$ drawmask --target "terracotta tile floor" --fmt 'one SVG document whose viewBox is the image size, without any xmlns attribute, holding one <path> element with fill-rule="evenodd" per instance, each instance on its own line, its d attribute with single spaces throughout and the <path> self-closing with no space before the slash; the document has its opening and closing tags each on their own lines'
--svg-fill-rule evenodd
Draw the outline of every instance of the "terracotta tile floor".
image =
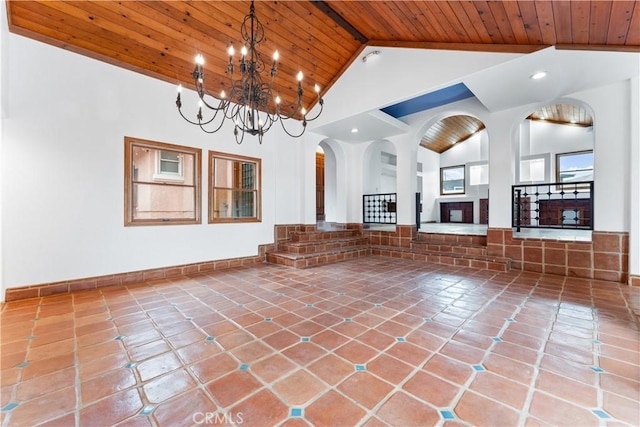
<svg viewBox="0 0 640 427">
<path fill-rule="evenodd" d="M 629 291 L 620 284 L 518 272 L 500 273 L 422 264 L 412 261 L 371 257 L 307 270 L 294 270 L 268 264 L 207 274 L 8 303 L 2 307 L 1 366 L 1 426 L 111 426 L 171 426 L 231 424 L 253 426 L 380 426 L 479 425 L 483 426 L 548 425 L 585 426 L 640 425 L 639 335 L 622 296 Z"/>
</svg>

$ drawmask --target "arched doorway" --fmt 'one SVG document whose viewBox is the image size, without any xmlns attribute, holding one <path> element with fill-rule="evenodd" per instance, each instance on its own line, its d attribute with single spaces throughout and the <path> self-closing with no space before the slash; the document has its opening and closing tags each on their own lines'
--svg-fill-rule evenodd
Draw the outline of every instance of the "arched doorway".
<svg viewBox="0 0 640 427">
<path fill-rule="evenodd" d="M 482 225 L 478 232 L 486 232 L 486 224 L 488 224 L 488 205 L 489 175 L 488 171 L 489 155 L 488 135 L 483 122 L 474 116 L 463 114 L 446 116 L 432 124 L 425 132 L 421 139 L 418 154 L 418 190 L 421 194 L 422 205 L 421 220 L 425 227 L 429 227 L 428 223 L 453 224 L 471 224 Z M 470 228 L 468 232 L 476 232 Z"/>
<path fill-rule="evenodd" d="M 593 128 L 593 117 L 584 107 L 568 102 L 545 105 L 531 113 L 520 123 L 520 136 L 516 151 L 515 174 L 516 185 L 513 191 L 519 191 L 520 197 L 514 195 L 516 210 L 514 214 L 514 225 L 516 233 L 539 236 L 552 235 L 556 236 L 582 235 L 585 231 L 593 228 L 593 218 L 594 143 Z"/>
</svg>

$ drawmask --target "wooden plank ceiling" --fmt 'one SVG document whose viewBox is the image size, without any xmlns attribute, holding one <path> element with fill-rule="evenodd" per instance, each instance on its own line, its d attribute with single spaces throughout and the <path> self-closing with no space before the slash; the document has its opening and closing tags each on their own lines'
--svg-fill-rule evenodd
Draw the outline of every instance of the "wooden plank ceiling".
<svg viewBox="0 0 640 427">
<path fill-rule="evenodd" d="M 474 117 L 466 115 L 450 116 L 438 121 L 429 128 L 421 140 L 420 145 L 437 153 L 442 153 L 451 148 L 456 144 L 461 143 L 486 127 L 481 121 Z"/>
<path fill-rule="evenodd" d="M 318 83 L 324 93 L 367 45 L 517 52 L 530 52 L 551 45 L 559 48 L 640 51 L 640 1 L 524 1 L 256 1 L 256 14 L 264 26 L 267 38 L 262 54 L 269 59 L 276 48 L 280 54 L 276 89 L 287 101 L 295 98 L 297 70 L 302 70 L 305 76 L 304 106 L 311 107 L 316 100 L 311 85 Z M 7 0 L 9 27 L 12 32 L 30 37 L 163 80 L 190 86 L 194 58 L 197 53 L 204 54 L 207 90 L 217 94 L 226 81 L 227 47 L 233 43 L 238 51 L 240 46 L 239 26 L 249 10 L 249 1 L 41 1 Z"/>
</svg>

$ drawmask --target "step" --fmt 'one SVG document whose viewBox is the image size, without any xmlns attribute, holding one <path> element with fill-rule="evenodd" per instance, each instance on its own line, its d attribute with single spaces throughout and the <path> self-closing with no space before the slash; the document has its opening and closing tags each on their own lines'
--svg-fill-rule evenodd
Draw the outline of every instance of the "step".
<svg viewBox="0 0 640 427">
<path fill-rule="evenodd" d="M 328 240 L 349 238 L 356 237 L 361 237 L 362 233 L 358 230 L 354 229 L 349 229 L 345 230 L 319 231 L 293 231 L 289 233 L 291 241 L 296 242 L 324 241 Z"/>
<path fill-rule="evenodd" d="M 285 241 L 280 243 L 278 250 L 282 252 L 286 252 L 298 254 L 317 253 L 330 251 L 345 248 L 359 246 L 366 246 L 368 243 L 368 238 L 364 237 L 349 237 L 345 238 L 337 238 L 329 240 L 297 241 Z"/>
<path fill-rule="evenodd" d="M 302 253 L 296 253 L 280 251 L 266 253 L 267 262 L 301 269 L 353 259 L 370 255 L 371 250 L 368 244 L 364 245 L 343 247 L 320 252 Z"/>
<path fill-rule="evenodd" d="M 450 234 L 428 233 L 419 232 L 416 240 L 421 241 L 437 243 L 449 243 L 470 244 L 480 246 L 487 246 L 487 239 L 486 235 L 462 234 Z"/>
<path fill-rule="evenodd" d="M 391 246 L 371 245 L 372 255 L 376 255 L 407 259 L 437 264 L 451 265 L 463 267 L 468 267 L 502 272 L 511 270 L 511 259 L 502 257 L 497 257 L 485 255 L 472 255 L 460 253 L 423 250 L 413 248 L 393 247 Z"/>
<path fill-rule="evenodd" d="M 477 245 L 469 243 L 446 242 L 419 240 L 413 240 L 411 243 L 411 248 L 421 251 L 462 254 L 476 256 L 487 256 L 487 247 L 482 245 Z"/>
</svg>

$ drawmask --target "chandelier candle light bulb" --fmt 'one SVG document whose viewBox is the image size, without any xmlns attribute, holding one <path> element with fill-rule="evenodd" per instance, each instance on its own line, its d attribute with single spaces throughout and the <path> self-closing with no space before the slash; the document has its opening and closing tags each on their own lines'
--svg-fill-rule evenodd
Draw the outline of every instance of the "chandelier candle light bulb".
<svg viewBox="0 0 640 427">
<path fill-rule="evenodd" d="M 254 3 L 252 0 L 249 13 L 241 23 L 240 30 L 243 45 L 239 62 L 239 76 L 234 75 L 234 47 L 231 43 L 227 50 L 229 57 L 227 66 L 228 82 L 216 97 L 205 88 L 204 56 L 198 53 L 195 58 L 195 67 L 192 74 L 195 90 L 199 100 L 197 108 L 196 120 L 190 119 L 183 113 L 181 96 L 182 86 L 178 87 L 176 105 L 181 116 L 188 122 L 199 127 L 206 133 L 214 133 L 220 130 L 227 119 L 233 124 L 235 137 L 238 144 L 242 143 L 247 133 L 258 137 L 258 141 L 262 144 L 262 136 L 278 121 L 287 135 L 296 138 L 302 136 L 306 129 L 307 123 L 318 118 L 322 112 L 324 103 L 320 93 L 322 89 L 315 83 L 314 90 L 317 95 L 318 112 L 311 118 L 307 118 L 307 110 L 303 106 L 303 72 L 299 71 L 296 77 L 298 82 L 297 99 L 293 102 L 283 102 L 274 86 L 279 56 L 278 49 L 273 52 L 271 69 L 266 66 L 258 47 L 266 39 L 264 28 L 255 13 Z M 286 119 L 300 119 L 302 128 L 292 132 L 285 124 Z"/>
</svg>

